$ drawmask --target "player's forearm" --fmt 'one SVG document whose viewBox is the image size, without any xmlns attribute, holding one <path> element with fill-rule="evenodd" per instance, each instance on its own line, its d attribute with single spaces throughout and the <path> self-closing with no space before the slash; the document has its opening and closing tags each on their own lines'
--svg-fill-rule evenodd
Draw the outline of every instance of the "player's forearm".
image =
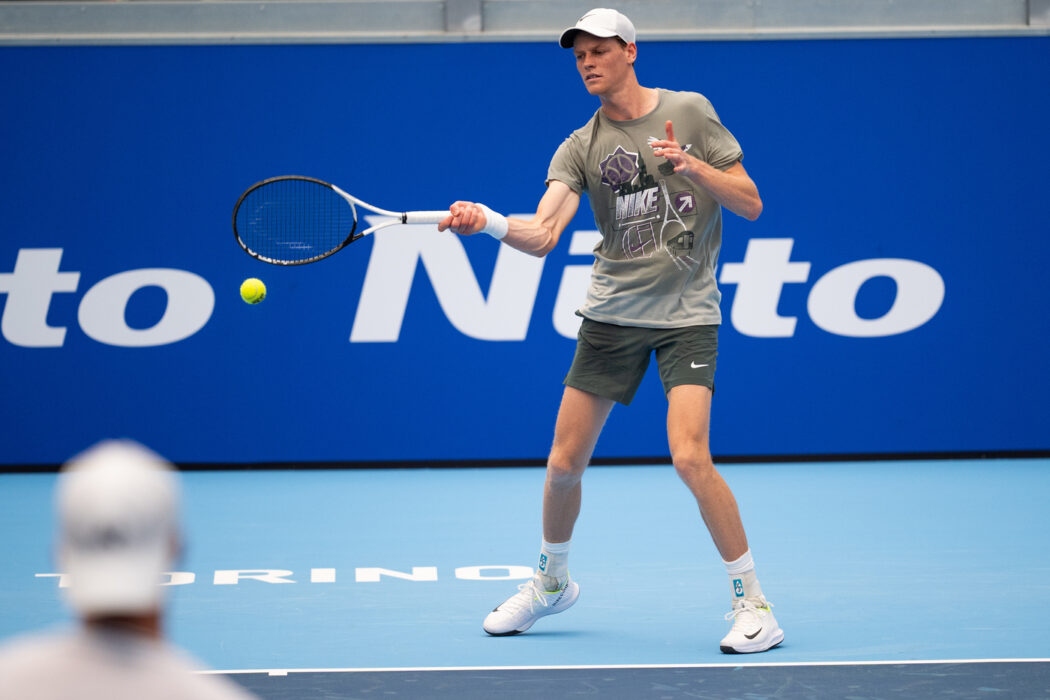
<svg viewBox="0 0 1050 700">
<path fill-rule="evenodd" d="M 700 186 L 707 190 L 721 205 L 734 213 L 751 221 L 756 220 L 762 212 L 763 206 L 757 187 L 751 178 L 744 172 L 722 171 L 702 161 L 699 161 L 690 178 Z"/>
<path fill-rule="evenodd" d="M 507 217 L 508 227 L 507 234 L 502 238 L 502 242 L 518 250 L 537 257 L 543 257 L 554 248 L 557 242 L 557 238 L 551 228 L 540 221 Z"/>
<path fill-rule="evenodd" d="M 557 245 L 562 233 L 569 224 L 576 212 L 579 202 L 579 195 L 561 181 L 552 180 L 538 206 L 535 215 L 530 218 L 506 218 L 507 229 L 502 241 L 518 250 L 537 257 L 545 256 Z"/>
<path fill-rule="evenodd" d="M 579 195 L 561 181 L 552 180 L 538 206 L 536 214 L 528 219 L 506 217 L 482 204 L 466 201 L 457 201 L 450 206 L 449 215 L 438 224 L 438 231 L 451 230 L 460 235 L 473 235 L 477 233 L 486 233 L 516 249 L 537 257 L 543 257 L 556 246 L 561 234 L 575 214 L 579 201 Z"/>
</svg>

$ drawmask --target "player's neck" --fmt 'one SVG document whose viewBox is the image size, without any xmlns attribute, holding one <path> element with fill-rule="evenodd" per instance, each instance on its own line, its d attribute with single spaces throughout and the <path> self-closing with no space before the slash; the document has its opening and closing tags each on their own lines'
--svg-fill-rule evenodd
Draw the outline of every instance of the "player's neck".
<svg viewBox="0 0 1050 700">
<path fill-rule="evenodd" d="M 659 103 L 659 95 L 657 90 L 640 86 L 635 80 L 615 92 L 600 96 L 603 113 L 611 119 L 618 121 L 625 121 L 639 118 L 653 111 Z"/>
</svg>

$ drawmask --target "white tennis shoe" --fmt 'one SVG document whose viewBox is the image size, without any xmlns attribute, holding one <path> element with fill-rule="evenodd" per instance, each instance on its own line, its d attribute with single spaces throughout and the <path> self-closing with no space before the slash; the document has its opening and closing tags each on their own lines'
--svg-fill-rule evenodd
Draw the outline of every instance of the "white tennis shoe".
<svg viewBox="0 0 1050 700">
<path fill-rule="evenodd" d="M 505 636 L 517 634 L 527 631 L 539 618 L 564 611 L 575 603 L 579 594 L 579 587 L 577 583 L 568 578 L 558 591 L 544 591 L 538 575 L 518 587 L 519 592 L 509 598 L 493 610 L 485 619 L 483 625 L 484 631 L 493 636 Z"/>
<path fill-rule="evenodd" d="M 784 634 L 771 611 L 772 605 L 763 599 L 746 599 L 733 602 L 733 609 L 725 616 L 727 620 L 733 620 L 733 624 L 728 634 L 721 640 L 720 647 L 722 652 L 730 654 L 763 652 L 776 646 L 784 640 Z"/>
</svg>

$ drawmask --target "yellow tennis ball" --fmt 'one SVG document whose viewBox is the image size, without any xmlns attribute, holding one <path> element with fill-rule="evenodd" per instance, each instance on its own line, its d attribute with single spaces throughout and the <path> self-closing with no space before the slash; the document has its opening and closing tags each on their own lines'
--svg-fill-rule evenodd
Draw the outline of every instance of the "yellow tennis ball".
<svg viewBox="0 0 1050 700">
<path fill-rule="evenodd" d="M 249 304 L 256 304 L 262 301 L 266 295 L 266 288 L 264 283 L 258 278 L 250 278 L 243 281 L 240 287 L 240 294 L 242 299 Z"/>
</svg>

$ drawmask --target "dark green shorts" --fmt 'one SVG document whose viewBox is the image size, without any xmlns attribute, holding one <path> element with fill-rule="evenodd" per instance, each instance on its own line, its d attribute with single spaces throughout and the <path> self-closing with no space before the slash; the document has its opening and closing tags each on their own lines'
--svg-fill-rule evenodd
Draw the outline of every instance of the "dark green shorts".
<svg viewBox="0 0 1050 700">
<path fill-rule="evenodd" d="M 714 391 L 718 338 L 718 325 L 711 325 L 664 329 L 618 326 L 584 319 L 579 331 L 576 351 L 573 362 L 564 383 L 569 386 L 628 405 L 637 391 L 654 351 L 665 393 L 677 385 L 703 385 Z"/>
</svg>

